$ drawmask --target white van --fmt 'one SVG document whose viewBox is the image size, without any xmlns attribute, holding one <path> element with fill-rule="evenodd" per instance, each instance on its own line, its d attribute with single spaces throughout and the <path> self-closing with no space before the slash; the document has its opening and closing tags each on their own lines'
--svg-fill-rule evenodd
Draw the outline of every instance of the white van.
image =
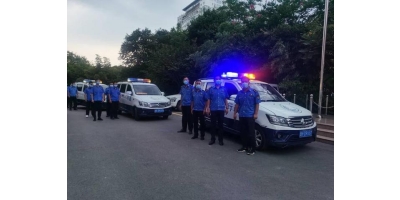
<svg viewBox="0 0 400 200">
<path fill-rule="evenodd" d="M 260 95 L 261 101 L 259 105 L 258 119 L 256 119 L 255 133 L 256 139 L 256 149 L 264 149 L 269 146 L 283 147 L 298 145 L 303 145 L 312 142 L 316 140 L 317 128 L 310 111 L 300 106 L 286 100 L 270 84 L 252 79 L 254 80 L 250 80 L 250 87 L 258 91 Z M 224 126 L 225 131 L 235 134 L 240 134 L 239 124 L 239 120 L 233 120 L 233 115 L 235 104 L 235 99 L 238 92 L 242 89 L 241 85 L 241 81 L 238 77 L 237 73 L 227 73 L 232 74 L 232 78 L 226 75 L 222 75 L 222 84 L 226 89 L 230 97 L 228 101 L 229 107 L 229 113 L 225 115 Z M 202 83 L 202 89 L 207 90 L 214 85 L 214 80 L 209 78 L 201 79 Z M 206 124 L 209 125 L 211 121 L 209 117 L 206 117 Z"/>
<path fill-rule="evenodd" d="M 155 84 L 151 84 L 151 79 L 134 78 L 128 78 L 127 82 L 118 82 L 118 87 L 121 93 L 119 110 L 128 113 L 132 114 L 137 121 L 144 117 L 161 116 L 166 120 L 172 113 L 171 102 L 164 95 Z"/>
</svg>

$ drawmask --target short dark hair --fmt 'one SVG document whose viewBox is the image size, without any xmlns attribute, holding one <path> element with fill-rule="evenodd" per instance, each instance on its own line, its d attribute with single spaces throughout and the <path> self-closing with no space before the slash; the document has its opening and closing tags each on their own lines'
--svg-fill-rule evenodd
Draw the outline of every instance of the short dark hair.
<svg viewBox="0 0 400 200">
<path fill-rule="evenodd" d="M 215 81 L 218 76 L 221 80 L 221 76 L 219 75 L 215 76 L 214 79 Z"/>
<path fill-rule="evenodd" d="M 202 82 L 200 81 L 202 80 L 198 79 L 194 82 Z"/>
<path fill-rule="evenodd" d="M 183 79 L 187 78 L 188 79 L 189 79 L 186 75 Z"/>
</svg>

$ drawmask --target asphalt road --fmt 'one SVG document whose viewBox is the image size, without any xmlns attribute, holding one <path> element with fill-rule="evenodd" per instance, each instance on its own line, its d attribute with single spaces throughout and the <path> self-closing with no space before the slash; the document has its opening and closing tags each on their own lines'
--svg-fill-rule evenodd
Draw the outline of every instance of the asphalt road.
<svg viewBox="0 0 400 200">
<path fill-rule="evenodd" d="M 191 140 L 191 135 L 184 133 L 177 133 L 181 125 L 181 117 L 177 115 L 171 115 L 168 120 L 158 119 L 148 119 L 141 121 L 136 121 L 131 117 L 125 114 L 120 115 L 118 120 L 110 120 L 103 115 L 104 121 L 92 121 L 92 117 L 86 118 L 83 108 L 76 111 L 67 111 L 68 163 L 68 200 L 76 200 L 93 199 L 100 200 L 137 200 L 141 199 L 184 200 L 197 199 L 201 200 L 212 199 L 269 199 L 289 200 L 298 199 L 334 199 L 334 146 L 317 142 L 312 143 L 302 147 L 286 149 L 275 149 L 259 152 L 252 156 L 236 152 L 241 146 L 239 138 L 230 136 L 224 138 L 224 147 L 217 144 L 209 146 L 210 133 L 206 133 L 206 140 Z"/>
</svg>

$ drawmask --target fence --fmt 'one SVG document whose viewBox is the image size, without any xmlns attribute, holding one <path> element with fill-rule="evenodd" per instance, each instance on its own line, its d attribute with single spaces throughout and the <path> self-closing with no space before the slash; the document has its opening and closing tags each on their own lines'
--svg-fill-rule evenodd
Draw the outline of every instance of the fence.
<svg viewBox="0 0 400 200">
<path fill-rule="evenodd" d="M 282 94 L 283 97 L 287 100 L 305 108 L 309 110 L 313 113 L 318 113 L 318 106 L 319 108 L 318 101 L 318 95 L 308 94 L 303 94 L 297 95 L 299 94 L 288 95 Z M 325 114 L 326 115 L 334 115 L 334 100 L 333 95 L 327 95 L 322 98 L 321 115 Z"/>
</svg>

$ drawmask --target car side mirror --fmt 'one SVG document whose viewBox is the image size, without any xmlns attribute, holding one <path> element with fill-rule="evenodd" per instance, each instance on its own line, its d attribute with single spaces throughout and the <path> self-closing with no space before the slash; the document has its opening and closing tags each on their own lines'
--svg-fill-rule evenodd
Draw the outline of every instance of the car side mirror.
<svg viewBox="0 0 400 200">
<path fill-rule="evenodd" d="M 234 101 L 235 100 L 237 95 L 232 95 L 229 97 L 231 98 L 229 99 Z"/>
<path fill-rule="evenodd" d="M 132 92 L 131 91 L 127 91 L 126 94 L 130 96 L 132 95 Z"/>
<path fill-rule="evenodd" d="M 161 95 L 164 96 L 166 94 L 163 92 L 161 92 Z"/>
</svg>

